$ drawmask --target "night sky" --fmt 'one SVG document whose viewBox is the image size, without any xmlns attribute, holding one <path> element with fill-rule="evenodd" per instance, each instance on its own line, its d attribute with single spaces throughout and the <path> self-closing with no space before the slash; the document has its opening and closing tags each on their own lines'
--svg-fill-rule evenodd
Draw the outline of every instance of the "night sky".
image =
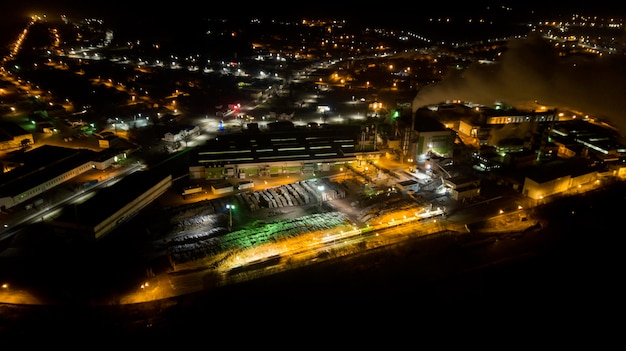
<svg viewBox="0 0 626 351">
<path fill-rule="evenodd" d="M 415 17 L 446 16 L 470 16 L 504 8 L 512 10 L 520 14 L 536 13 L 553 15 L 575 13 L 605 15 L 622 15 L 626 13 L 626 4 L 618 2 L 604 3 L 590 2 L 576 3 L 568 2 L 564 4 L 542 1 L 496 1 L 466 2 L 453 4 L 445 2 L 400 1 L 391 4 L 371 3 L 360 1 L 340 2 L 323 0 L 300 3 L 294 2 L 250 2 L 246 3 L 222 2 L 200 2 L 187 0 L 171 2 L 145 2 L 112 0 L 108 1 L 32 0 L 1 2 L 0 9 L 3 18 L 13 16 L 24 15 L 35 12 L 53 15 L 62 14 L 127 19 L 143 16 L 171 17 L 173 16 L 183 18 L 191 16 L 214 17 L 256 16 L 335 17 L 342 17 L 355 20 L 374 21 L 385 21 L 404 20 Z"/>
<path fill-rule="evenodd" d="M 431 19 L 451 18 L 460 21 L 479 18 L 487 18 L 491 21 L 527 21 L 531 19 L 560 17 L 575 13 L 602 16 L 608 15 L 626 18 L 626 3 L 617 2 L 597 4 L 596 2 L 558 4 L 542 1 L 501 1 L 450 3 L 433 1 L 427 2 L 395 2 L 391 4 L 374 4 L 362 1 L 344 2 L 328 1 L 324 0 L 300 3 L 294 2 L 267 2 L 261 1 L 248 3 L 220 2 L 201 2 L 185 0 L 166 3 L 158 2 L 141 2 L 116 0 L 104 1 L 36 0 L 0 1 L 0 30 L 0 43 L 6 42 L 5 35 L 14 38 L 17 34 L 13 28 L 21 27 L 30 14 L 45 14 L 50 19 L 65 15 L 71 18 L 91 17 L 103 19 L 113 27 L 129 26 L 136 29 L 138 23 L 145 24 L 149 23 L 160 27 L 175 26 L 201 18 L 248 18 L 252 17 L 273 18 L 303 18 L 342 19 L 374 26 L 379 24 L 388 27 L 419 29 L 420 24 Z"/>
<path fill-rule="evenodd" d="M 185 0 L 166 3 L 158 2 L 144 2 L 113 0 L 106 1 L 33 0 L 5 1 L 0 3 L 0 28 L 6 28 L 10 25 L 21 24 L 30 14 L 45 14 L 51 19 L 63 14 L 71 18 L 88 17 L 101 18 L 117 27 L 123 23 L 150 22 L 163 26 L 175 25 L 198 18 L 246 18 L 253 17 L 278 18 L 339 18 L 373 25 L 380 24 L 409 28 L 417 26 L 424 20 L 434 18 L 452 18 L 465 21 L 470 18 L 489 17 L 494 20 L 509 21 L 521 21 L 544 16 L 548 18 L 576 13 L 593 15 L 626 17 L 626 4 L 621 2 L 603 3 L 599 5 L 595 2 L 558 4 L 542 1 L 500 1 L 452 3 L 432 1 L 395 2 L 391 4 L 374 4 L 362 1 L 340 2 L 323 0 L 300 3 L 294 2 L 269 2 L 261 1 L 248 3 L 220 2 L 201 2 Z"/>
</svg>

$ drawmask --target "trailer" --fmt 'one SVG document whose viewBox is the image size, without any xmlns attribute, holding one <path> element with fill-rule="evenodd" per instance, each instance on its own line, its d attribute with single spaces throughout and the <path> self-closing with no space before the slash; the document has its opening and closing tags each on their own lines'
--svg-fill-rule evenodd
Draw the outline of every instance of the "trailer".
<svg viewBox="0 0 626 351">
<path fill-rule="evenodd" d="M 240 181 L 237 186 L 237 189 L 240 190 L 253 188 L 255 184 L 254 185 L 254 181 L 250 180 L 246 181 Z"/>
<path fill-rule="evenodd" d="M 189 195 L 200 193 L 203 191 L 203 187 L 200 185 L 195 185 L 193 186 L 187 187 L 183 189 L 182 194 L 181 194 L 183 197 Z"/>
<path fill-rule="evenodd" d="M 235 191 L 233 185 L 227 182 L 221 182 L 223 183 L 213 184 L 211 187 L 213 195 L 214 194 L 224 194 Z"/>
</svg>

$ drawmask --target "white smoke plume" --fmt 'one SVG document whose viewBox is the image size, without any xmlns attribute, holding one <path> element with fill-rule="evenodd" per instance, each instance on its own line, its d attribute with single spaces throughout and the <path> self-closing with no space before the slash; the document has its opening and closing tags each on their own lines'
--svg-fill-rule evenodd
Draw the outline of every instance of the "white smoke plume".
<svg viewBox="0 0 626 351">
<path fill-rule="evenodd" d="M 413 110 L 447 101 L 458 100 L 492 106 L 498 101 L 522 109 L 538 109 L 538 104 L 559 110 L 573 111 L 605 121 L 618 129 L 622 135 L 626 134 L 626 57 L 622 55 L 605 55 L 600 57 L 589 55 L 573 55 L 560 57 L 552 42 L 538 36 L 530 36 L 526 38 L 511 40 L 508 44 L 508 48 L 494 64 L 482 64 L 476 63 L 463 70 L 453 72 L 437 83 L 425 87 L 418 92 L 413 102 Z"/>
</svg>

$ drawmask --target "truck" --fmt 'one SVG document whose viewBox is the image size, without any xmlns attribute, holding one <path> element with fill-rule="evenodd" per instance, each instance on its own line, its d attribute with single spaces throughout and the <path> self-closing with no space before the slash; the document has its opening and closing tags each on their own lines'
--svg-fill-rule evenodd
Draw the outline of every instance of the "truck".
<svg viewBox="0 0 626 351">
<path fill-rule="evenodd" d="M 84 183 L 83 184 L 83 188 L 89 188 L 97 184 L 98 182 L 98 180 L 96 179 L 88 181 Z"/>
<path fill-rule="evenodd" d="M 25 206 L 25 209 L 28 210 L 39 207 L 40 206 L 44 204 L 44 200 L 41 198 L 39 198 L 34 201 L 35 202 L 30 203 Z"/>
</svg>

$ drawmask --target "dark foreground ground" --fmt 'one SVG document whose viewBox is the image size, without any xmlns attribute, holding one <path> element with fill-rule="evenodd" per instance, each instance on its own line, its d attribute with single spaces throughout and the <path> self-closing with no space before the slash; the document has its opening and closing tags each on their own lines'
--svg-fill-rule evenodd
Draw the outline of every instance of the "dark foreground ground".
<svg viewBox="0 0 626 351">
<path fill-rule="evenodd" d="M 624 256 L 619 243 L 624 232 L 621 218 L 626 202 L 625 187 L 621 184 L 608 191 L 555 202 L 542 210 L 550 219 L 547 226 L 540 230 L 505 236 L 496 241 L 467 241 L 445 236 L 418 239 L 379 251 L 373 251 L 338 261 L 327 261 L 301 269 L 214 290 L 152 303 L 108 307 L 77 305 L 29 306 L 0 305 L 0 335 L 25 341 L 43 334 L 52 341 L 65 340 L 70 334 L 113 340 L 118 337 L 151 340 L 155 337 L 197 337 L 208 333 L 214 336 L 235 330 L 244 333 L 280 331 L 300 326 L 299 331 L 321 328 L 310 333 L 326 333 L 330 327 L 345 333 L 347 328 L 365 331 L 416 328 L 424 324 L 446 328 L 475 328 L 482 323 L 526 330 L 560 328 L 584 329 L 587 335 L 601 326 L 608 334 L 617 327 L 606 316 L 618 317 L 623 310 L 623 278 Z"/>
</svg>

